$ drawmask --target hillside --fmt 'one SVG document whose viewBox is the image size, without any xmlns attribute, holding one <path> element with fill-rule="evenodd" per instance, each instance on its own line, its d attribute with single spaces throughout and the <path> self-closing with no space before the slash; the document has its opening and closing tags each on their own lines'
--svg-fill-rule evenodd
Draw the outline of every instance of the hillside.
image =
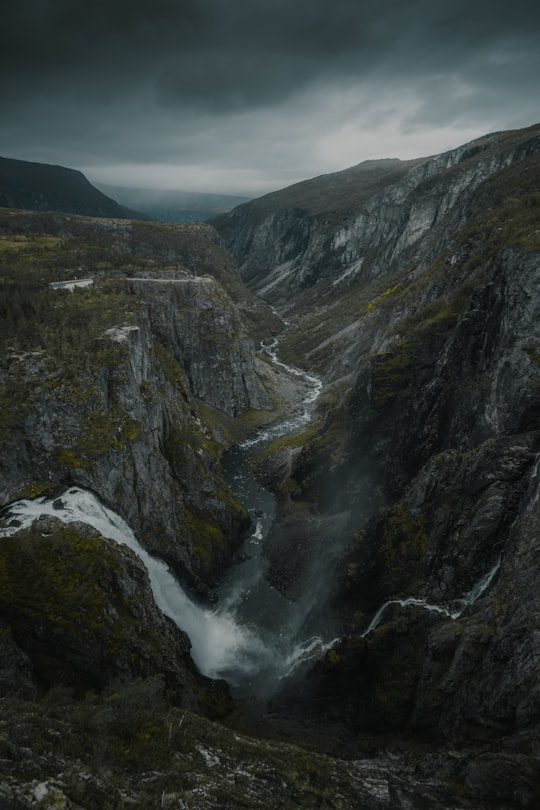
<svg viewBox="0 0 540 810">
<path fill-rule="evenodd" d="M 341 172 L 301 183 L 241 206 L 212 221 L 237 263 L 241 275 L 250 288 L 283 311 L 293 314 L 305 303 L 307 311 L 317 301 L 317 307 L 330 305 L 341 297 L 346 300 L 350 294 L 405 265 L 414 266 L 424 257 L 429 245 L 429 231 L 444 231 L 453 212 L 459 212 L 471 191 L 490 176 L 535 148 L 540 133 L 537 127 L 486 136 L 447 153 L 415 161 L 371 161 Z"/>
<path fill-rule="evenodd" d="M 148 219 L 146 216 L 121 205 L 94 187 L 80 171 L 58 166 L 5 158 L 0 158 L 0 207 L 42 211 L 57 211 L 89 216 L 137 219 Z"/>
</svg>

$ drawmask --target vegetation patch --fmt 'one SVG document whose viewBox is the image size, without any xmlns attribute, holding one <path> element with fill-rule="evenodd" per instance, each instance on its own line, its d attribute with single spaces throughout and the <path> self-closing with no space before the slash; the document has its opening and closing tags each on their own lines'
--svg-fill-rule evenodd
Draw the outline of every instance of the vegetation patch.
<svg viewBox="0 0 540 810">
<path fill-rule="evenodd" d="M 422 514 L 415 514 L 404 501 L 400 501 L 388 510 L 383 517 L 379 530 L 379 555 L 383 562 L 385 572 L 384 577 L 390 590 L 399 589 L 399 584 L 402 579 L 410 581 L 410 571 L 416 569 L 421 562 L 428 546 L 428 537 L 426 519 Z"/>
<path fill-rule="evenodd" d="M 407 391 L 414 380 L 414 370 L 411 346 L 407 341 L 400 339 L 388 350 L 375 355 L 371 360 L 372 384 L 372 400 L 377 409 L 385 406 Z"/>
</svg>

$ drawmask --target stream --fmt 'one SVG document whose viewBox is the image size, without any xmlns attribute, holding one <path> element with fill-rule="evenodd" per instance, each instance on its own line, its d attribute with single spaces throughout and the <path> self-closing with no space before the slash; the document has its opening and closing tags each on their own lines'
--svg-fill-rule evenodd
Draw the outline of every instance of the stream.
<svg viewBox="0 0 540 810">
<path fill-rule="evenodd" d="M 300 369 L 283 363 L 276 355 L 277 338 L 268 345 L 263 344 L 262 348 L 273 361 L 290 375 L 299 378 L 305 385 L 304 396 L 296 409 L 287 419 L 259 430 L 251 437 L 227 451 L 222 460 L 223 473 L 226 481 L 247 510 L 252 520 L 253 531 L 245 540 L 238 556 L 240 561 L 230 568 L 215 594 L 217 601 L 216 612 L 233 616 L 239 627 L 247 629 L 256 641 L 255 645 L 241 649 L 232 667 L 221 669 L 220 676 L 226 678 L 233 691 L 240 695 L 268 696 L 274 692 L 282 678 L 286 677 L 300 662 L 327 649 L 336 640 L 317 636 L 305 638 L 301 634 L 304 615 L 297 605 L 287 599 L 269 583 L 266 577 L 268 562 L 264 554 L 264 541 L 271 529 L 276 514 L 276 500 L 274 495 L 259 484 L 253 474 L 250 463 L 254 450 L 305 425 L 310 421 L 313 407 L 322 387 L 320 379 Z"/>
<path fill-rule="evenodd" d="M 270 425 L 225 453 L 222 464 L 225 479 L 248 511 L 252 521 L 252 531 L 245 539 L 237 558 L 214 593 L 214 605 L 202 605 L 185 592 L 163 561 L 150 555 L 141 545 L 129 525 L 117 514 L 102 503 L 92 492 L 73 486 L 58 496 L 21 500 L 8 505 L 1 512 L 4 526 L 0 530 L 0 538 L 29 527 L 41 515 L 53 516 L 67 523 L 79 521 L 91 525 L 105 537 L 126 545 L 136 552 L 147 568 L 154 597 L 160 609 L 190 636 L 192 657 L 202 673 L 210 677 L 227 679 L 234 695 L 269 697 L 289 673 L 302 661 L 324 650 L 334 642 L 319 637 L 301 638 L 300 629 L 304 618 L 298 606 L 284 598 L 266 579 L 267 562 L 263 554 L 263 543 L 274 521 L 276 506 L 274 495 L 258 484 L 250 468 L 250 459 L 254 449 L 307 423 L 322 385 L 319 379 L 297 368 L 283 364 L 275 354 L 277 344 L 276 340 L 262 348 L 277 364 L 304 383 L 304 397 L 290 417 L 277 424 Z"/>
<path fill-rule="evenodd" d="M 311 418 L 312 409 L 322 387 L 320 379 L 301 370 L 283 363 L 276 357 L 277 340 L 263 348 L 275 363 L 304 383 L 304 396 L 296 409 L 287 419 L 259 430 L 256 434 L 225 453 L 222 464 L 225 479 L 249 513 L 252 521 L 252 530 L 245 539 L 237 557 L 213 595 L 213 606 L 202 605 L 185 592 L 164 562 L 152 556 L 142 547 L 129 525 L 117 514 L 106 506 L 93 493 L 73 486 L 59 496 L 16 501 L 1 510 L 2 524 L 0 537 L 13 534 L 29 526 L 41 515 L 54 516 L 65 522 L 81 521 L 94 527 L 105 537 L 126 545 L 137 553 L 147 569 L 154 597 L 160 609 L 190 636 L 192 657 L 202 673 L 213 678 L 226 678 L 234 696 L 270 697 L 281 683 L 299 664 L 322 654 L 339 640 L 317 636 L 306 637 L 302 629 L 305 617 L 302 606 L 283 597 L 266 579 L 268 563 L 263 551 L 263 545 L 275 519 L 276 503 L 274 495 L 259 485 L 250 468 L 250 460 L 255 449 L 306 424 Z M 414 597 L 390 600 L 380 607 L 362 635 L 368 635 L 379 625 L 388 606 L 399 603 L 402 607 L 417 606 L 455 620 L 487 590 L 501 564 L 500 557 L 494 567 L 462 598 L 449 605 L 433 605 Z"/>
</svg>

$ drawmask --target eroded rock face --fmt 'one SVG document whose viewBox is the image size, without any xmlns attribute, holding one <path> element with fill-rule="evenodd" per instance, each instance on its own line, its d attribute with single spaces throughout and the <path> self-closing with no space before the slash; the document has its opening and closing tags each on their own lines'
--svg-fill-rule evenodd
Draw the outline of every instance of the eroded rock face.
<svg viewBox="0 0 540 810">
<path fill-rule="evenodd" d="M 290 596 L 295 594 L 285 575 L 308 578 L 323 554 L 326 560 L 317 578 L 319 604 L 313 623 L 340 616 L 342 641 L 282 691 L 273 708 L 309 718 L 332 729 L 342 724 L 355 733 L 402 732 L 458 746 L 481 745 L 460 777 L 472 796 L 493 806 L 527 807 L 539 790 L 535 780 L 540 742 L 537 697 L 540 669 L 537 647 L 539 604 L 533 583 L 538 575 L 538 495 L 540 371 L 540 273 L 538 230 L 538 141 L 536 127 L 515 150 L 454 155 L 446 170 L 422 181 L 404 204 L 408 212 L 417 211 L 404 237 L 402 257 L 391 239 L 383 250 L 393 274 L 332 301 L 321 307 L 318 345 L 314 316 L 300 315 L 312 330 L 311 357 L 321 364 L 339 395 L 325 412 L 322 426 L 293 460 L 291 476 L 280 483 L 282 502 L 275 533 L 285 526 L 295 551 L 291 564 L 277 537 L 269 545 L 270 575 Z M 341 531 L 309 531 L 314 525 L 329 526 L 338 518 L 345 523 Z M 497 767 L 498 779 L 488 786 L 487 768 Z M 373 253 L 370 266 L 374 269 L 381 253 Z M 342 346 L 347 358 L 336 358 Z M 420 175 L 421 165 L 407 175 Z"/>
<path fill-rule="evenodd" d="M 148 548 L 166 558 L 193 582 L 211 583 L 216 566 L 226 561 L 246 520 L 244 511 L 227 490 L 220 475 L 217 450 L 211 432 L 203 425 L 187 380 L 177 361 L 156 341 L 148 326 L 142 320 L 139 326 L 124 326 L 104 333 L 96 343 L 95 353 L 86 368 L 76 367 L 69 375 L 48 356 L 12 355 L 2 379 L 8 392 L 24 381 L 27 389 L 15 424 L 6 437 L 3 457 L 2 496 L 5 503 L 22 495 L 38 494 L 50 487 L 75 484 L 94 490 L 124 516 Z"/>
<path fill-rule="evenodd" d="M 197 671 L 189 655 L 189 638 L 157 608 L 153 598 L 147 572 L 137 555 L 125 546 L 105 539 L 87 524 L 73 523 L 68 526 L 55 518 L 41 517 L 30 528 L 2 538 L 0 548 L 2 586 L 1 607 L 3 637 L 10 637 L 12 653 L 3 665 L 3 690 L 23 694 L 31 689 L 35 692 L 61 686 L 69 687 L 82 694 L 89 689 L 102 689 L 116 679 L 130 681 L 159 675 L 177 704 L 214 713 L 221 700 L 221 713 L 231 708 L 225 684 L 204 678 Z"/>
<path fill-rule="evenodd" d="M 89 488 L 122 514 L 147 548 L 169 561 L 185 582 L 203 592 L 215 585 L 247 525 L 247 515 L 223 481 L 219 460 L 221 449 L 214 426 L 223 441 L 227 425 L 245 413 L 273 407 L 255 369 L 255 347 L 241 314 L 220 282 L 207 273 L 217 261 L 216 273 L 236 296 L 242 287 L 220 247 L 218 235 L 207 226 L 179 227 L 121 221 L 84 220 L 60 215 L 33 215 L 7 211 L 0 224 L 8 272 L 13 274 L 15 291 L 5 314 L 18 322 L 8 324 L 0 367 L 3 412 L 0 441 L 0 503 L 73 484 Z M 70 274 L 90 276 L 93 284 L 73 292 L 47 283 Z M 77 271 L 64 269 L 69 260 L 80 263 Z M 189 262 L 192 270 L 178 263 Z"/>
<path fill-rule="evenodd" d="M 173 357 L 183 365 L 193 395 L 213 407 L 231 416 L 238 416 L 248 409 L 272 409 L 272 403 L 256 373 L 254 361 L 255 347 L 230 298 L 220 285 L 209 276 L 190 278 L 182 277 L 161 281 L 156 277 L 132 281 L 133 288 L 147 304 L 152 331 Z"/>
<path fill-rule="evenodd" d="M 295 296 L 328 277 L 334 284 L 369 283 L 381 274 L 388 274 L 397 262 L 414 264 L 430 255 L 428 247 L 448 225 L 448 217 L 453 211 L 462 218 L 470 193 L 487 179 L 517 161 L 523 160 L 538 148 L 538 128 L 488 136 L 449 152 L 420 161 L 400 162 L 389 168 L 386 161 L 367 162 L 345 172 L 321 177 L 243 205 L 213 221 L 238 264 L 241 274 L 250 287 L 274 304 L 287 310 L 295 308 Z M 310 183 L 320 186 L 319 200 L 313 204 Z M 341 196 L 337 194 L 334 186 L 343 188 Z"/>
<path fill-rule="evenodd" d="M 355 535 L 341 561 L 341 586 L 334 589 L 334 602 L 346 607 L 349 632 L 360 639 L 376 610 L 388 600 L 412 597 L 463 614 L 448 623 L 448 616 L 437 614 L 422 618 L 423 608 L 413 607 L 415 626 L 411 628 L 410 607 L 392 606 L 377 629 L 356 647 L 345 642 L 345 659 L 373 677 L 372 685 L 358 688 L 358 701 L 385 691 L 385 702 L 367 723 L 376 725 L 395 710 L 395 728 L 408 723 L 447 735 L 476 735 L 479 725 L 507 732 L 522 727 L 516 720 L 519 705 L 528 691 L 516 677 L 512 708 L 506 703 L 507 724 L 496 720 L 495 701 L 509 698 L 511 678 L 502 662 L 505 655 L 516 661 L 535 648 L 536 598 L 529 590 L 530 565 L 535 570 L 535 522 L 528 516 L 537 497 L 540 426 L 535 415 L 540 387 L 539 368 L 530 348 L 539 343 L 538 263 L 528 252 L 507 251 L 491 264 L 491 281 L 474 292 L 462 316 L 421 323 L 387 351 L 372 356 L 359 374 L 351 394 L 331 423 L 299 458 L 294 475 L 300 498 L 337 514 L 348 506 L 350 533 Z M 464 609 L 464 600 L 499 560 L 501 565 L 488 596 Z M 408 691 L 396 682 L 394 690 L 382 686 L 401 658 L 409 660 L 400 677 L 409 679 Z M 328 442 L 327 435 L 336 435 L 337 423 L 347 437 L 339 461 L 335 457 L 336 441 Z M 367 480 L 378 483 L 378 503 L 365 498 Z M 476 699 L 469 684 L 467 672 L 482 673 Z M 529 689 L 539 677 L 538 667 L 522 660 L 522 672 L 532 672 Z M 363 709 L 346 714 L 351 723 L 363 724 Z M 532 557 L 526 565 L 521 565 L 523 543 Z M 488 674 L 491 670 L 493 697 L 487 697 Z M 507 575 L 514 584 L 514 597 L 504 583 Z M 446 687 L 436 683 L 435 670 L 445 680 Z M 310 543 L 304 546 L 304 559 L 310 559 Z M 412 642 L 411 657 L 401 648 Z M 344 552 L 336 539 L 336 558 Z M 351 679 L 350 688 L 355 695 L 357 687 Z"/>
</svg>

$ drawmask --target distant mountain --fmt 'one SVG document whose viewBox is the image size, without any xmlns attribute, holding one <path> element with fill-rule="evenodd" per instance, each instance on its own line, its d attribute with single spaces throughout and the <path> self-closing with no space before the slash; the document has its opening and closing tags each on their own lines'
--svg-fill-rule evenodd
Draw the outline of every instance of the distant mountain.
<svg viewBox="0 0 540 810">
<path fill-rule="evenodd" d="M 243 196 L 227 195 L 176 190 L 170 190 L 148 189 L 98 184 L 99 188 L 105 193 L 113 197 L 123 205 L 133 208 L 146 214 L 153 219 L 166 222 L 205 221 L 220 214 L 225 213 L 242 204 L 248 202 L 250 198 Z"/>
<path fill-rule="evenodd" d="M 0 157 L 0 207 L 45 211 L 56 211 L 98 217 L 137 219 L 149 219 L 145 215 L 121 205 L 94 187 L 80 171 L 60 166 L 30 162 Z"/>
<path fill-rule="evenodd" d="M 537 148 L 540 127 L 536 125 L 526 129 L 490 134 L 443 154 L 406 161 L 393 159 L 366 161 L 343 171 L 314 178 L 264 196 L 216 217 L 211 223 L 217 229 L 238 266 L 240 274 L 248 286 L 283 313 L 301 306 L 307 313 L 320 304 L 323 291 L 326 302 L 350 301 L 351 289 L 361 289 L 379 276 L 415 266 L 428 250 L 430 239 L 435 245 L 437 233 L 450 233 L 446 218 L 465 216 L 460 203 L 481 183 L 513 161 L 521 159 Z"/>
</svg>

